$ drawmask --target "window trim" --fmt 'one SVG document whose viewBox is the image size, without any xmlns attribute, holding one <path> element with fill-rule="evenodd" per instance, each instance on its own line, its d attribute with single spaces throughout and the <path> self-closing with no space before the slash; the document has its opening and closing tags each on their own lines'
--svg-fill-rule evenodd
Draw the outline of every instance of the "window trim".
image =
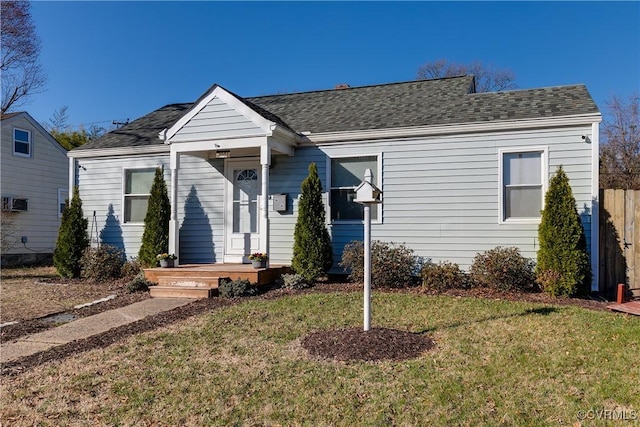
<svg viewBox="0 0 640 427">
<path fill-rule="evenodd" d="M 364 220 L 334 220 L 331 216 L 331 189 L 349 188 L 351 187 L 333 187 L 331 180 L 332 159 L 339 159 L 363 157 L 376 157 L 377 169 L 375 173 L 378 178 L 377 187 L 383 192 L 382 184 L 383 182 L 382 168 L 383 156 L 382 152 L 376 152 L 374 153 L 355 153 L 335 155 L 327 155 L 328 158 L 326 170 L 326 176 L 327 188 L 326 192 L 327 196 L 326 211 L 327 223 L 330 224 L 342 225 L 355 224 L 364 224 Z M 377 219 L 371 219 L 371 224 L 383 224 L 383 199 L 384 193 L 381 196 L 381 202 L 377 206 Z"/>
<path fill-rule="evenodd" d="M 33 134 L 31 130 L 24 129 L 17 127 L 13 127 L 12 136 L 13 145 L 12 146 L 12 151 L 13 155 L 26 158 L 31 158 L 33 151 Z M 29 148 L 29 153 L 27 154 L 16 151 L 16 131 L 20 131 L 28 133 L 28 139 L 27 144 Z M 18 141 L 24 145 L 25 141 Z"/>
<path fill-rule="evenodd" d="M 526 146 L 522 147 L 513 147 L 503 148 L 498 150 L 498 188 L 499 192 L 498 201 L 498 224 L 539 224 L 541 220 L 541 216 L 537 217 L 517 218 L 505 218 L 505 204 L 504 200 L 505 194 L 504 175 L 504 158 L 506 154 L 531 153 L 540 153 L 541 169 L 542 198 L 541 203 L 541 211 L 544 207 L 544 199 L 547 191 L 549 178 L 548 150 L 548 146 Z"/>
<path fill-rule="evenodd" d="M 144 221 L 126 221 L 127 216 L 126 213 L 126 197 L 136 197 L 145 196 L 150 197 L 150 188 L 148 193 L 145 194 L 141 193 L 134 193 L 128 194 L 126 193 L 127 173 L 129 171 L 141 171 L 146 170 L 155 172 L 156 167 L 149 166 L 151 167 L 127 167 L 122 169 L 122 186 L 121 190 L 122 222 L 124 224 L 133 225 L 137 225 L 144 224 Z"/>
<path fill-rule="evenodd" d="M 58 218 L 62 218 L 62 212 L 60 209 L 60 205 L 65 204 L 65 200 L 69 198 L 69 193 L 67 188 L 58 188 L 58 209 L 57 207 L 58 213 Z M 63 197 L 64 194 L 66 194 L 66 197 Z"/>
</svg>

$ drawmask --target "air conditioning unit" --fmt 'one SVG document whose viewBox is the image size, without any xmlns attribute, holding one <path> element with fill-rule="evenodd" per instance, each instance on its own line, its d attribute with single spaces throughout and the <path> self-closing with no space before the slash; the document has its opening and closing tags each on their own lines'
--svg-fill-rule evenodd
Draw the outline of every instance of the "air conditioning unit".
<svg viewBox="0 0 640 427">
<path fill-rule="evenodd" d="M 5 196 L 2 199 L 2 211 L 24 212 L 28 211 L 28 199 L 24 198 L 9 197 Z"/>
</svg>

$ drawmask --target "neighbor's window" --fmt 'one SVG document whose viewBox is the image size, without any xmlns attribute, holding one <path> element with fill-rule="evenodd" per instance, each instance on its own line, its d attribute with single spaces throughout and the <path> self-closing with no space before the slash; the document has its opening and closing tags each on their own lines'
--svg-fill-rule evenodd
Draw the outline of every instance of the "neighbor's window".
<svg viewBox="0 0 640 427">
<path fill-rule="evenodd" d="M 61 218 L 65 207 L 66 207 L 66 200 L 68 199 L 69 195 L 68 189 L 63 188 L 59 188 L 58 191 L 58 217 Z"/>
<path fill-rule="evenodd" d="M 148 168 L 144 169 L 129 169 L 124 171 L 124 222 L 143 222 L 146 215 L 149 197 L 154 178 L 155 172 L 155 168 Z"/>
<path fill-rule="evenodd" d="M 30 131 L 14 128 L 13 132 L 14 138 L 13 151 L 14 155 L 26 157 L 31 157 L 31 133 Z"/>
<path fill-rule="evenodd" d="M 363 220 L 364 214 L 363 205 L 357 203 L 353 201 L 356 196 L 355 189 L 364 180 L 364 174 L 366 169 L 371 169 L 373 176 L 373 184 L 380 188 L 378 173 L 378 156 L 362 156 L 358 157 L 338 158 L 331 158 L 331 174 L 330 193 L 331 221 Z M 380 204 L 377 209 L 375 206 L 371 209 L 371 219 L 375 220 L 379 218 Z"/>
<path fill-rule="evenodd" d="M 540 218 L 544 199 L 544 173 L 546 169 L 544 165 L 544 151 L 528 151 L 524 152 L 502 152 L 502 220 L 536 220 Z"/>
</svg>

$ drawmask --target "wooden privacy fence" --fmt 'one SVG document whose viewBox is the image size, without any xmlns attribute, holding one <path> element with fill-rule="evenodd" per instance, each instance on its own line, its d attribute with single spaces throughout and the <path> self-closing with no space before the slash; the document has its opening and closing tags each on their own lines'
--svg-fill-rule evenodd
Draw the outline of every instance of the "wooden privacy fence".
<svg viewBox="0 0 640 427">
<path fill-rule="evenodd" d="M 626 190 L 600 189 L 600 206 L 599 279 L 600 287 L 608 297 L 615 296 L 618 283 L 625 283 L 627 291 L 627 297 L 640 297 L 640 190 Z"/>
</svg>

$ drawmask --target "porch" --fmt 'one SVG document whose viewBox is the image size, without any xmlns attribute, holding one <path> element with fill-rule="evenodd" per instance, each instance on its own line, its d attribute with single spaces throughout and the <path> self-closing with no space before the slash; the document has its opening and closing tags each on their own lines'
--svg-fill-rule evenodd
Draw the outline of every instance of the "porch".
<svg viewBox="0 0 640 427">
<path fill-rule="evenodd" d="M 159 284 L 150 288 L 150 297 L 199 298 L 211 298 L 218 295 L 218 289 L 221 280 L 226 279 L 234 280 L 239 279 L 248 279 L 251 283 L 260 286 L 273 283 L 282 275 L 291 271 L 290 266 L 280 265 L 271 265 L 266 268 L 255 269 L 249 264 L 215 263 L 217 264 L 190 264 L 180 265 L 173 268 L 156 268 L 144 269 L 145 278 L 150 281 Z"/>
</svg>

